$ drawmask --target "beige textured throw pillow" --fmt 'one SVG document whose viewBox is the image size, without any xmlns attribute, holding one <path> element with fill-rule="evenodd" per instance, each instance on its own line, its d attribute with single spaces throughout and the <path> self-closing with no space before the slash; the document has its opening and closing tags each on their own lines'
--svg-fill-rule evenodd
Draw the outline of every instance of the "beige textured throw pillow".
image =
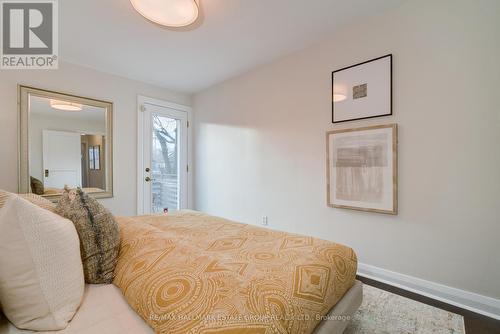
<svg viewBox="0 0 500 334">
<path fill-rule="evenodd" d="M 50 211 L 55 212 L 56 205 L 54 203 L 47 199 L 41 196 L 32 193 L 29 193 L 25 194 L 21 194 L 17 195 L 18 196 L 29 201 L 30 202 L 40 207 Z M 0 191 L 0 210 L 4 205 L 6 200 L 11 196 L 17 196 L 15 194 L 1 190 Z"/>
<path fill-rule="evenodd" d="M 79 240 L 75 228 L 71 222 L 49 211 L 43 209 L 15 195 L 10 194 L 0 212 L 0 301 L 4 314 L 17 328 L 33 330 L 59 330 L 65 328 L 74 315 L 82 300 L 84 289 L 83 269 L 80 257 Z"/>
<path fill-rule="evenodd" d="M 19 194 L 20 197 L 42 208 L 50 211 L 55 213 L 56 204 L 45 198 L 41 196 L 31 193 L 27 193 L 29 194 Z"/>
<path fill-rule="evenodd" d="M 70 189 L 66 188 L 56 207 L 56 213 L 71 220 L 74 224 L 79 235 L 81 246 L 81 255 L 84 271 L 85 281 L 90 284 L 111 284 L 114 278 L 114 271 L 116 266 L 120 242 L 119 228 L 112 214 L 94 198 L 90 197 L 79 188 L 75 189 Z"/>
<path fill-rule="evenodd" d="M 0 209 L 4 206 L 6 201 L 13 196 L 14 196 L 14 194 L 9 192 L 3 191 L 5 190 L 0 190 Z"/>
</svg>

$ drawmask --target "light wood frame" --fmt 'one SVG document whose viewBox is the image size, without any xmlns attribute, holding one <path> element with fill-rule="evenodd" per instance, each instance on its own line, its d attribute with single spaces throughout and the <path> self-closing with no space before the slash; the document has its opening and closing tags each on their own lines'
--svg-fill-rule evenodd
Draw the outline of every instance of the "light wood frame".
<svg viewBox="0 0 500 334">
<path fill-rule="evenodd" d="M 326 158 L 327 196 L 327 205 L 330 207 L 348 209 L 369 212 L 397 215 L 398 213 L 398 128 L 397 124 L 388 124 L 386 125 L 368 126 L 366 127 L 354 128 L 339 130 L 333 130 L 326 133 Z M 354 132 L 370 130 L 383 129 L 386 128 L 392 128 L 393 135 L 392 146 L 393 159 L 392 163 L 393 173 L 393 210 L 383 210 L 342 205 L 332 204 L 330 193 L 331 186 L 330 165 L 330 136 L 334 134 L 350 132 Z"/>
<path fill-rule="evenodd" d="M 18 85 L 19 130 L 18 131 L 19 135 L 18 164 L 18 193 L 31 193 L 29 166 L 29 123 L 30 119 L 29 102 L 30 96 L 35 96 L 52 99 L 61 100 L 96 107 L 102 108 L 106 110 L 106 144 L 105 153 L 106 169 L 105 174 L 106 182 L 106 188 L 104 192 L 89 193 L 89 196 L 96 198 L 108 198 L 113 197 L 113 103 L 111 102 L 78 96 L 20 85 Z M 55 202 L 62 196 L 60 195 L 46 195 L 45 198 Z"/>
</svg>

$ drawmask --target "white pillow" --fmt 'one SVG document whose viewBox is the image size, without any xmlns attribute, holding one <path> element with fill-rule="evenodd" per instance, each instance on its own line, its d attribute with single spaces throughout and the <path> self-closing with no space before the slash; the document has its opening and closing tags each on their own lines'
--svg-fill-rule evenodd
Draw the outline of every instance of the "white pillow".
<svg viewBox="0 0 500 334">
<path fill-rule="evenodd" d="M 49 211 L 43 209 L 13 194 L 7 200 L 0 213 L 0 304 L 6 317 L 18 328 L 33 330 L 59 330 L 65 328 L 74 315 L 82 300 L 84 289 L 84 279 L 80 251 L 79 239 L 75 228 L 71 221 Z"/>
</svg>

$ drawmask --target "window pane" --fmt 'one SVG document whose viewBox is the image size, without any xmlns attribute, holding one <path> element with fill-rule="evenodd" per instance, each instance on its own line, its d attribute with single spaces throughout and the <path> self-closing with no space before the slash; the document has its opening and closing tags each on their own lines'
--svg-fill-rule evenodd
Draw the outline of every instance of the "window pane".
<svg viewBox="0 0 500 334">
<path fill-rule="evenodd" d="M 153 114 L 153 120 L 152 163 L 151 167 L 152 211 L 155 213 L 170 209 L 179 210 L 179 154 L 178 135 L 180 124 L 178 120 Z"/>
</svg>

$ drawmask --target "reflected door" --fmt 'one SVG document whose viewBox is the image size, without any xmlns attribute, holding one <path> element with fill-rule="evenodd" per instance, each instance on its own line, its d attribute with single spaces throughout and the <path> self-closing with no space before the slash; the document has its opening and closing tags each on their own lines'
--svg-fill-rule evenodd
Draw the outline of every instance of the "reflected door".
<svg viewBox="0 0 500 334">
<path fill-rule="evenodd" d="M 186 208 L 187 203 L 187 113 L 168 108 L 150 104 L 144 104 L 142 109 L 143 115 L 143 160 L 142 164 L 143 210 L 144 214 L 174 211 Z"/>
<path fill-rule="evenodd" d="M 43 182 L 45 187 L 52 188 L 63 189 L 65 185 L 72 187 L 81 187 L 82 174 L 81 167 L 81 144 L 80 133 L 74 132 L 47 130 L 42 130 L 43 164 Z"/>
</svg>

